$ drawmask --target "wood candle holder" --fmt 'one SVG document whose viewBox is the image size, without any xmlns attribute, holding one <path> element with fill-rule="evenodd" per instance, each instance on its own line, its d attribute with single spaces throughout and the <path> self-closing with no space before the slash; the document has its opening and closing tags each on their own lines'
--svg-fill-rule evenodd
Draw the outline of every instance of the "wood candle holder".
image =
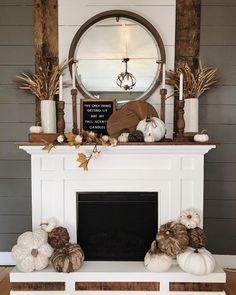
<svg viewBox="0 0 236 295">
<path fill-rule="evenodd" d="M 163 88 L 161 90 L 160 88 L 161 102 L 161 107 L 160 118 L 165 124 L 165 102 L 167 93 L 167 89 Z"/>
<path fill-rule="evenodd" d="M 79 134 L 79 132 L 77 120 L 77 93 L 78 93 L 77 89 L 71 89 L 72 103 L 72 111 L 73 125 L 72 132 L 75 134 Z"/>
<path fill-rule="evenodd" d="M 189 140 L 188 139 L 184 137 L 185 120 L 184 119 L 184 109 L 185 101 L 183 100 L 177 100 L 178 110 L 177 127 L 177 135 L 174 140 L 177 141 L 185 142 Z"/>
<path fill-rule="evenodd" d="M 56 105 L 57 107 L 57 132 L 60 134 L 64 134 L 65 128 L 64 112 L 65 102 L 63 101 L 57 101 Z"/>
</svg>

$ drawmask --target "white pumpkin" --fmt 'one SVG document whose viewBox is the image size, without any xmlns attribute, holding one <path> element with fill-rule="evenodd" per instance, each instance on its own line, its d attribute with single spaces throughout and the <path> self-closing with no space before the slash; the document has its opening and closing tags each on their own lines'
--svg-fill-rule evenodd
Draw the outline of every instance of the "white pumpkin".
<svg viewBox="0 0 236 295">
<path fill-rule="evenodd" d="M 200 217 L 198 213 L 193 209 L 186 209 L 182 211 L 180 217 L 180 223 L 186 226 L 187 229 L 192 229 L 197 227 L 200 223 Z"/>
<path fill-rule="evenodd" d="M 118 142 L 125 143 L 129 142 L 128 141 L 128 139 L 129 133 L 123 132 L 123 134 L 122 132 L 118 138 Z"/>
<path fill-rule="evenodd" d="M 153 241 L 151 245 L 151 249 L 146 253 L 144 260 L 144 264 L 147 269 L 152 272 L 164 272 L 169 270 L 172 264 L 172 258 L 169 256 L 161 252 L 157 247 L 156 241 Z"/>
<path fill-rule="evenodd" d="M 57 224 L 57 220 L 53 217 L 52 217 L 47 220 L 47 221 L 40 224 L 41 228 L 42 229 L 47 232 L 51 232 L 56 226 Z"/>
<path fill-rule="evenodd" d="M 209 137 L 206 130 L 202 130 L 201 132 L 194 135 L 194 141 L 197 142 L 207 142 L 209 141 Z"/>
<path fill-rule="evenodd" d="M 43 132 L 43 128 L 40 126 L 32 126 L 29 128 L 29 132 L 32 133 L 42 133 Z"/>
<path fill-rule="evenodd" d="M 214 271 L 215 264 L 215 260 L 211 253 L 204 248 L 199 249 L 195 250 L 195 249 L 189 247 L 182 253 L 177 255 L 177 261 L 181 269 L 186 272 L 196 275 L 205 275 L 209 274 Z"/>
<path fill-rule="evenodd" d="M 136 129 L 143 132 L 144 136 L 144 137 L 150 135 L 154 138 L 154 141 L 159 141 L 164 137 L 166 132 L 166 128 L 164 122 L 159 119 L 160 118 L 152 117 L 148 117 L 145 119 L 140 121 Z"/>
<path fill-rule="evenodd" d="M 41 270 L 47 267 L 49 263 L 49 258 L 53 252 L 53 248 L 47 243 L 48 235 L 44 230 L 38 229 L 32 232 L 28 231 L 20 235 L 17 240 L 17 245 L 13 246 L 12 251 L 12 256 L 15 260 L 17 266 L 20 271 L 27 272 L 31 272 L 34 270 Z"/>
<path fill-rule="evenodd" d="M 153 136 L 150 134 L 146 135 L 144 138 L 144 142 L 149 143 L 154 142 L 155 141 Z"/>
</svg>

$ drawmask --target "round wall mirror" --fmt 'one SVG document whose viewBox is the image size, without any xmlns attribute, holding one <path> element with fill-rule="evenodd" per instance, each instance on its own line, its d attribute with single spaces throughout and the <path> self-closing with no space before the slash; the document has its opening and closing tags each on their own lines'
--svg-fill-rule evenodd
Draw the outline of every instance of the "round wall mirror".
<svg viewBox="0 0 236 295">
<path fill-rule="evenodd" d="M 131 100 L 146 99 L 153 93 L 160 83 L 161 71 L 161 65 L 166 61 L 164 45 L 159 34 L 152 24 L 142 17 L 129 11 L 113 10 L 98 14 L 87 21 L 76 33 L 71 44 L 69 54 L 69 59 L 76 61 L 76 85 L 79 91 L 83 94 L 85 98 L 112 98 L 116 99 L 119 105 Z M 72 64 L 70 64 L 70 72 L 72 72 Z"/>
</svg>

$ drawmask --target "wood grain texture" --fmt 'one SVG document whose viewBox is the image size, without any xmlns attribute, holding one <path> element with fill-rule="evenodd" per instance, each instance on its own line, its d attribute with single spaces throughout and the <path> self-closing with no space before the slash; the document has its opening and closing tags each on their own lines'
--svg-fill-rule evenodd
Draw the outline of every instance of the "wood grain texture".
<svg viewBox="0 0 236 295">
<path fill-rule="evenodd" d="M 35 0 L 34 11 L 35 18 L 34 19 L 34 33 L 35 55 L 35 74 L 39 73 L 41 67 L 43 70 L 47 67 L 51 68 L 58 65 L 58 0 L 53 0 L 49 1 L 43 0 Z M 36 120 L 36 125 L 40 123 L 40 104 L 38 99 L 36 99 L 36 115 L 35 122 Z"/>
<path fill-rule="evenodd" d="M 63 282 L 29 282 L 31 283 L 26 282 L 22 282 L 20 283 L 11 283 L 11 290 L 14 291 L 64 291 L 65 289 L 65 283 Z"/>
<path fill-rule="evenodd" d="M 208 292 L 215 291 L 223 291 L 224 289 L 224 284 L 222 283 L 188 283 L 182 282 L 184 283 L 178 282 L 179 283 L 172 282 L 174 283 L 170 283 L 170 291 L 210 291 Z"/>
<path fill-rule="evenodd" d="M 160 289 L 160 284 L 155 282 L 76 282 L 75 286 L 75 290 L 82 291 L 105 291 L 103 290 L 110 291 L 108 290 L 117 291 L 159 291 Z"/>
<path fill-rule="evenodd" d="M 10 290 L 9 275 L 10 270 L 11 272 L 12 267 L 1 267 L 0 265 L 0 294 L 3 295 L 8 295 L 10 294 Z"/>
</svg>

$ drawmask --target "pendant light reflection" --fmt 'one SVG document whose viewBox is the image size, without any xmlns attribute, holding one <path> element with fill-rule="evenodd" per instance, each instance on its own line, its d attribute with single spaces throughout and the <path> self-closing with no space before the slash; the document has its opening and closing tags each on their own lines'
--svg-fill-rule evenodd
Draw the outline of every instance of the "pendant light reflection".
<svg viewBox="0 0 236 295">
<path fill-rule="evenodd" d="M 125 71 L 120 73 L 117 78 L 117 80 L 116 82 L 118 86 L 126 91 L 129 90 L 133 89 L 133 88 L 136 83 L 136 78 L 132 74 L 127 71 L 127 64 L 129 60 L 129 58 L 124 58 L 122 62 L 126 63 L 125 64 Z"/>
</svg>

